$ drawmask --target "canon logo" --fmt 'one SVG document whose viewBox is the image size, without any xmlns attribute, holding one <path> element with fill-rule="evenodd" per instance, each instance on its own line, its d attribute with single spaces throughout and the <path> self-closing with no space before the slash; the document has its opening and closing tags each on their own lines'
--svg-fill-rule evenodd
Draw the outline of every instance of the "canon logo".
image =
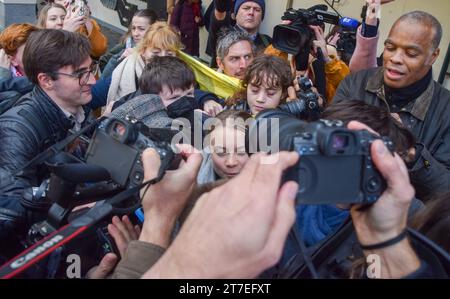
<svg viewBox="0 0 450 299">
<path fill-rule="evenodd" d="M 28 253 L 24 256 L 18 258 L 18 259 L 11 263 L 10 268 L 15 269 L 19 268 L 37 256 L 53 246 L 59 242 L 64 238 L 62 235 L 56 235 L 51 238 Z"/>
</svg>

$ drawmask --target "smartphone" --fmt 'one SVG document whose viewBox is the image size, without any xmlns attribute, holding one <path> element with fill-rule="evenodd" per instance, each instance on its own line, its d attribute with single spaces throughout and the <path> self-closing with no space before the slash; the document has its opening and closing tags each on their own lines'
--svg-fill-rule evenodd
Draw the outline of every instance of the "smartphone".
<svg viewBox="0 0 450 299">
<path fill-rule="evenodd" d="M 73 0 L 70 6 L 71 8 L 72 13 L 78 13 L 75 15 L 80 16 L 88 16 L 89 12 L 88 8 L 86 4 L 83 0 Z"/>
</svg>

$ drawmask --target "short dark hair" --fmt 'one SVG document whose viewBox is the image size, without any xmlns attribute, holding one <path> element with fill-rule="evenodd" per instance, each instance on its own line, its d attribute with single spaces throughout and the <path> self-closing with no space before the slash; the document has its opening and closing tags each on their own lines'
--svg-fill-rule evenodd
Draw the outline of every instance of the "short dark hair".
<svg viewBox="0 0 450 299">
<path fill-rule="evenodd" d="M 396 152 L 401 153 L 406 153 L 410 148 L 414 146 L 416 142 L 412 133 L 392 117 L 389 112 L 385 109 L 368 104 L 362 101 L 352 100 L 347 100 L 336 103 L 333 103 L 325 109 L 322 114 L 322 118 L 327 119 L 341 120 L 346 124 L 351 121 L 354 120 L 364 123 L 383 136 L 387 136 L 394 142 Z"/>
<path fill-rule="evenodd" d="M 57 72 L 61 67 L 70 66 L 77 68 L 90 56 L 91 48 L 89 40 L 84 35 L 63 30 L 47 29 L 42 29 L 32 33 L 27 41 L 24 51 L 23 58 L 24 70 L 29 80 L 38 86 L 38 80 L 37 78 L 39 73 L 47 73 L 55 80 L 57 79 L 51 74 Z"/>
<path fill-rule="evenodd" d="M 186 63 L 178 57 L 170 56 L 158 57 L 160 56 L 154 56 L 149 62 L 144 69 L 139 80 L 139 88 L 143 94 L 159 94 L 162 90 L 163 86 L 165 85 L 172 91 L 177 89 L 186 90 L 192 87 L 196 82 L 194 73 Z"/>
<path fill-rule="evenodd" d="M 396 21 L 394 25 L 402 21 L 406 21 L 414 23 L 418 23 L 423 24 L 429 26 L 433 29 L 434 33 L 433 37 L 432 42 L 433 49 L 438 49 L 439 45 L 442 38 L 442 26 L 440 22 L 432 15 L 426 12 L 422 11 L 413 11 L 403 15 Z"/>
</svg>

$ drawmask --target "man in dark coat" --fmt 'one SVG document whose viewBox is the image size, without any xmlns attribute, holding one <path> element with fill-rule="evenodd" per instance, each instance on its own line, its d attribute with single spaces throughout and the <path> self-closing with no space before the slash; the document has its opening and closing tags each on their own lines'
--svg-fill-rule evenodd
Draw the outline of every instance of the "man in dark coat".
<svg viewBox="0 0 450 299">
<path fill-rule="evenodd" d="M 442 35 L 442 26 L 431 14 L 419 11 L 415 11 L 404 15 L 397 20 L 393 26 L 385 43 L 383 58 L 383 67 L 366 70 L 350 75 L 342 81 L 334 98 L 335 102 L 346 100 L 360 100 L 372 105 L 386 108 L 414 134 L 417 141 L 416 146 L 410 150 L 408 168 L 418 198 L 423 200 L 428 198 L 431 194 L 450 190 L 450 92 L 432 79 L 432 67 L 439 54 L 439 45 Z"/>
<path fill-rule="evenodd" d="M 15 236 L 25 232 L 29 226 L 45 217 L 45 211 L 37 212 L 32 207 L 41 206 L 47 201 L 41 199 L 34 201 L 24 196 L 24 191 L 40 185 L 43 179 L 49 176 L 48 170 L 44 166 L 25 167 L 31 160 L 51 146 L 67 136 L 69 129 L 79 130 L 82 126 L 86 117 L 83 106 L 91 101 L 91 88 L 95 83 L 94 73 L 96 69 L 90 57 L 90 42 L 80 34 L 61 30 L 49 30 L 45 29 L 31 34 L 24 51 L 24 59 L 25 71 L 28 78 L 35 86 L 33 90 L 21 98 L 19 103 L 0 116 L 0 184 L 0 238 L 3 242 L 7 236 Z"/>
</svg>

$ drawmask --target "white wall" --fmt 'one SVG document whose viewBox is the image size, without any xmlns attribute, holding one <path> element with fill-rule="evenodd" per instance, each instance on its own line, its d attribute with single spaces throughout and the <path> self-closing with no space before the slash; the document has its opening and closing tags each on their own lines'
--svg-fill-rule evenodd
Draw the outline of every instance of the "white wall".
<svg viewBox="0 0 450 299">
<path fill-rule="evenodd" d="M 116 11 L 104 7 L 100 0 L 90 0 L 88 3 L 94 17 L 111 25 L 125 31 L 128 29 L 121 25 L 118 14 Z M 129 3 L 137 5 L 141 9 L 146 9 L 146 3 L 141 1 L 133 0 L 128 0 Z"/>
</svg>

